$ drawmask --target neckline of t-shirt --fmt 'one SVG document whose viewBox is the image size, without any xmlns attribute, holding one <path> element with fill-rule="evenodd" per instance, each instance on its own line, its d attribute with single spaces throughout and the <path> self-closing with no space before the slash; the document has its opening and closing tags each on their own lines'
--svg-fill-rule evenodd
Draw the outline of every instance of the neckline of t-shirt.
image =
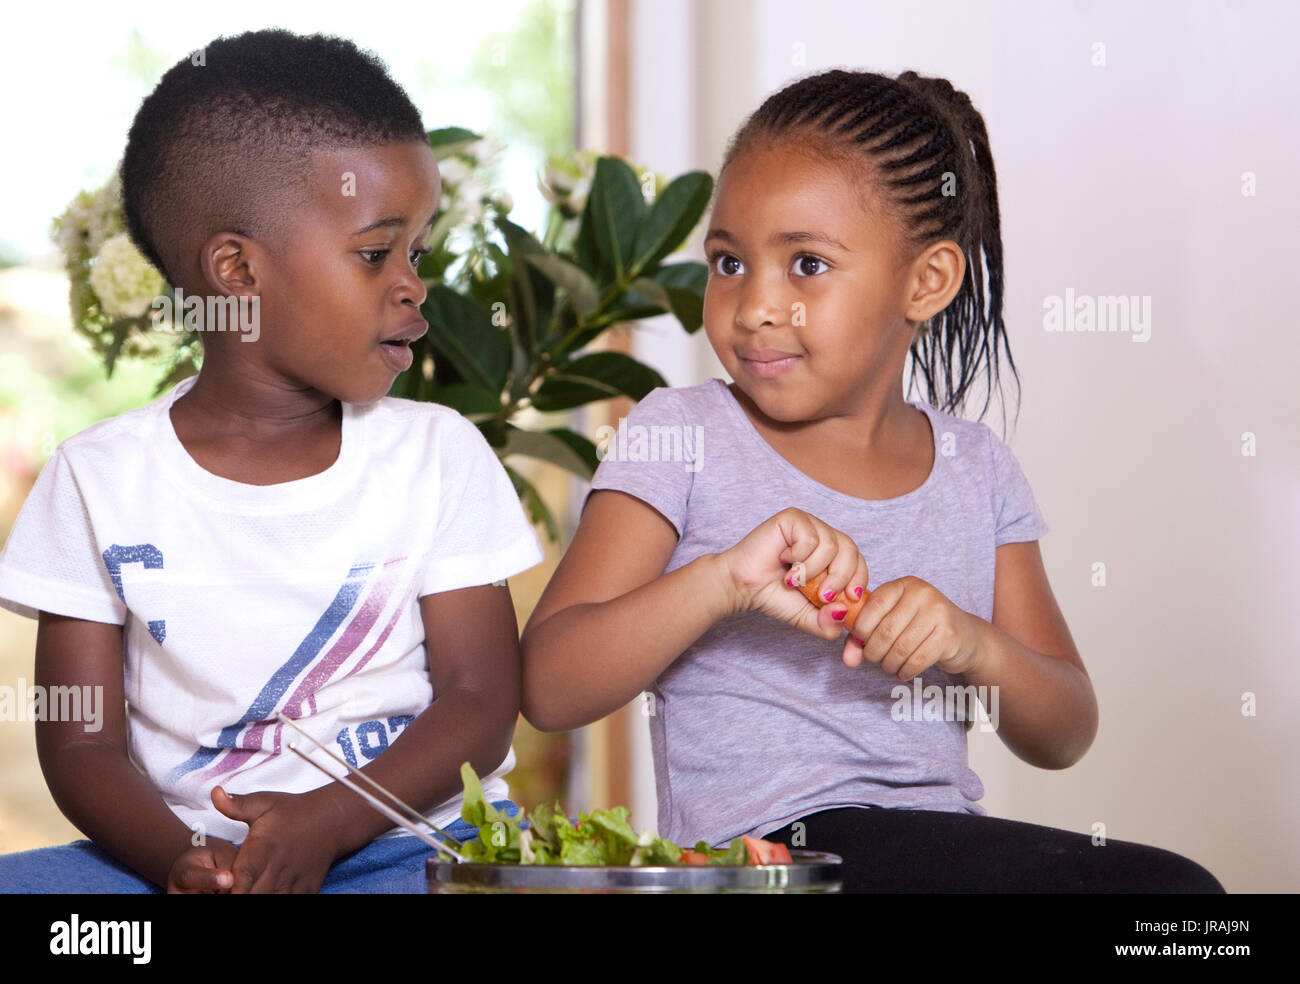
<svg viewBox="0 0 1300 984">
<path fill-rule="evenodd" d="M 714 387 L 722 404 L 738 423 L 740 430 L 748 434 L 765 455 L 769 456 L 786 472 L 795 479 L 825 497 L 857 507 L 888 508 L 907 505 L 923 497 L 937 481 L 940 467 L 939 428 L 935 409 L 922 401 L 908 401 L 908 405 L 915 407 L 925 413 L 930 425 L 934 449 L 934 459 L 930 472 L 920 486 L 901 496 L 885 499 L 865 499 L 852 496 L 829 487 L 810 477 L 781 455 L 759 432 L 723 380 L 713 376 L 709 381 Z"/>
<path fill-rule="evenodd" d="M 342 401 L 341 438 L 339 454 L 329 468 L 310 476 L 272 485 L 253 485 L 220 476 L 205 469 L 190 455 L 178 437 L 170 416 L 171 406 L 192 387 L 197 377 L 191 376 L 181 381 L 166 395 L 156 403 L 155 438 L 165 463 L 183 488 L 206 499 L 212 504 L 235 511 L 248 512 L 282 508 L 299 509 L 330 500 L 346 489 L 362 453 L 365 439 L 363 407 Z"/>
</svg>

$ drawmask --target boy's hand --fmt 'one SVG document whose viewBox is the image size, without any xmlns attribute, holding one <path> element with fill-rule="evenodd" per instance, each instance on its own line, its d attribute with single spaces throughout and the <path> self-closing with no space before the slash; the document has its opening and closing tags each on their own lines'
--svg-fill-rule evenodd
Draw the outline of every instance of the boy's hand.
<svg viewBox="0 0 1300 984">
<path fill-rule="evenodd" d="M 321 810 L 310 794 L 263 792 L 239 795 L 229 794 L 219 785 L 212 792 L 213 805 L 228 818 L 247 823 L 251 829 L 240 846 L 234 863 L 232 893 L 317 893 L 338 853 L 327 824 L 322 823 Z"/>
<path fill-rule="evenodd" d="M 906 682 L 936 664 L 945 672 L 954 675 L 968 672 L 981 656 L 982 620 L 957 606 L 935 587 L 920 578 L 908 576 L 878 586 L 853 622 L 842 656 L 845 665 L 858 666 L 864 659 L 880 665 L 882 671 Z"/>
<path fill-rule="evenodd" d="M 196 894 L 229 893 L 234 883 L 233 869 L 238 851 L 233 844 L 221 839 L 209 838 L 204 845 L 193 847 L 181 853 L 172 864 L 165 887 L 168 894 Z"/>
<path fill-rule="evenodd" d="M 847 606 L 841 602 L 816 607 L 788 582 L 791 565 L 801 564 L 804 579 L 810 581 L 825 570 L 827 576 L 819 587 L 834 597 L 847 587 L 852 598 L 858 588 L 866 589 L 868 570 L 853 539 L 800 509 L 788 508 L 766 520 L 732 548 L 719 555 L 728 570 L 733 612 L 758 610 L 821 638 L 835 639 L 844 633 Z"/>
</svg>

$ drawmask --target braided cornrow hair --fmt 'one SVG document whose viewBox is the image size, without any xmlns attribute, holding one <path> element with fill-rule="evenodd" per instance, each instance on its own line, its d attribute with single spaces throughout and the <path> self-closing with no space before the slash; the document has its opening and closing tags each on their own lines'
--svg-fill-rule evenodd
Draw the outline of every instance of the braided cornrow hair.
<svg viewBox="0 0 1300 984">
<path fill-rule="evenodd" d="M 966 271 L 960 290 L 946 309 L 918 328 L 911 345 L 913 363 L 908 392 L 913 393 L 917 368 L 924 375 L 931 404 L 945 412 L 959 414 L 984 363 L 993 382 L 998 383 L 998 343 L 1002 344 L 1019 389 L 1019 379 L 1003 326 L 1003 263 L 995 168 L 983 119 L 967 95 L 943 79 L 922 77 L 909 70 L 892 79 L 875 73 L 832 70 L 795 81 L 767 99 L 734 136 L 724 158 L 722 170 L 746 147 L 793 137 L 861 174 L 864 158 L 885 207 L 897 220 L 907 247 L 918 249 L 944 238 L 957 242 L 966 256 Z M 992 390 L 990 385 L 980 417 L 987 411 Z"/>
</svg>

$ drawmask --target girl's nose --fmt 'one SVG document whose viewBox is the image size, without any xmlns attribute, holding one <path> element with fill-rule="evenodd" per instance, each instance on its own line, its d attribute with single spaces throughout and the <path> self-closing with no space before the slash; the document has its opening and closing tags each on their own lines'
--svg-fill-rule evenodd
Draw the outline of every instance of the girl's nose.
<svg viewBox="0 0 1300 984">
<path fill-rule="evenodd" d="M 737 325 L 752 331 L 767 326 L 780 324 L 785 312 L 779 293 L 774 284 L 764 284 L 760 278 L 749 278 L 742 288 L 737 309 Z"/>
</svg>

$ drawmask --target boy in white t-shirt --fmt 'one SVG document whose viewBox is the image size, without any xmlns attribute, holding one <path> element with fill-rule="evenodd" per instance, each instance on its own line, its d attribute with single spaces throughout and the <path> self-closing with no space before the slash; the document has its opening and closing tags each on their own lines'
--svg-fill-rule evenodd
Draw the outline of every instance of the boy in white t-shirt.
<svg viewBox="0 0 1300 984">
<path fill-rule="evenodd" d="M 541 546 L 495 453 L 473 425 L 446 406 L 385 397 L 398 374 L 412 364 L 409 343 L 428 329 L 418 310 L 427 293 L 415 269 L 438 203 L 441 180 L 417 110 L 374 57 L 337 38 L 266 31 L 219 39 L 169 70 L 136 114 L 122 166 L 125 217 L 135 244 L 187 295 L 259 299 L 257 330 L 204 331 L 202 371 L 147 406 L 95 425 L 61 443 L 40 475 L 0 556 L 0 605 L 39 619 L 34 690 L 50 698 L 36 744 L 55 802 L 92 841 L 0 857 L 0 891 L 420 891 L 427 847 L 287 749 L 298 736 L 276 721 L 281 712 L 375 780 L 461 838 L 474 832 L 460 820 L 460 763 L 471 761 L 489 798 L 514 813 L 502 776 L 515 764 L 510 744 L 519 707 L 518 631 L 506 578 L 542 561 Z"/>
</svg>

